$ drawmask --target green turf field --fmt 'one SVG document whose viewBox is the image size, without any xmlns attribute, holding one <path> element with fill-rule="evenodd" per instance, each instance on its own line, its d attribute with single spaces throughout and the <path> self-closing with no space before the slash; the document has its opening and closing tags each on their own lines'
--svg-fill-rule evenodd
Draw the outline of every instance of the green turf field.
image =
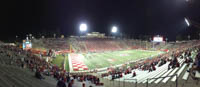
<svg viewBox="0 0 200 87">
<path fill-rule="evenodd" d="M 86 64 L 89 69 L 103 68 L 108 67 L 112 65 L 116 65 L 123 64 L 130 61 L 134 61 L 142 58 L 148 58 L 146 57 L 156 56 L 160 54 L 161 53 L 163 52 L 159 51 L 152 51 L 136 50 L 127 50 L 125 51 L 117 51 L 111 52 L 97 53 L 93 53 L 83 54 L 84 57 L 82 61 Z M 64 61 L 64 57 L 62 55 L 58 55 L 52 62 L 52 63 L 58 65 L 56 66 L 62 67 L 62 65 Z M 68 56 L 66 56 L 66 64 L 65 68 L 68 72 L 69 71 L 69 67 Z"/>
<path fill-rule="evenodd" d="M 64 57 L 61 55 L 57 55 L 55 59 L 53 59 L 52 63 L 58 65 L 56 66 L 62 67 L 62 65 L 64 62 Z M 69 71 L 69 67 L 68 56 L 66 54 L 66 63 L 65 68 L 68 72 Z"/>
<path fill-rule="evenodd" d="M 83 59 L 84 63 L 88 66 L 89 69 L 102 68 L 107 67 L 112 65 L 116 65 L 123 64 L 127 62 L 137 60 L 143 58 L 145 58 L 153 56 L 160 55 L 158 54 L 163 52 L 157 51 L 152 51 L 136 50 L 128 50 L 126 51 L 117 51 L 111 52 L 97 53 L 93 53 L 83 54 L 85 58 Z"/>
</svg>

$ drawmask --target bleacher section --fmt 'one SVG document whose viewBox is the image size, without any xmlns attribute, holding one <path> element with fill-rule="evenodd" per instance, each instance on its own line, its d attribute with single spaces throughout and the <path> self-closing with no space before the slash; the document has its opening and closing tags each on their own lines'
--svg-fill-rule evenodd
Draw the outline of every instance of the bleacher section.
<svg viewBox="0 0 200 87">
<path fill-rule="evenodd" d="M 188 81 L 189 77 L 189 73 L 188 71 L 192 66 L 193 63 L 188 63 L 190 64 L 185 63 L 185 59 L 187 56 L 182 57 L 184 58 L 179 57 L 178 60 L 179 64 L 180 62 L 180 67 L 173 68 L 169 70 L 168 69 L 168 65 L 171 63 L 169 62 L 159 67 L 156 64 L 156 70 L 151 72 L 147 71 L 144 71 L 140 69 L 133 69 L 131 74 L 126 74 L 126 76 L 123 72 L 123 77 L 119 78 L 114 80 L 113 84 L 111 84 L 112 82 L 108 82 L 109 80 L 111 81 L 112 77 L 111 76 L 105 77 L 104 78 L 107 82 L 105 82 L 105 84 L 110 86 L 111 87 L 119 87 L 121 86 L 116 86 L 114 82 L 116 82 L 116 84 L 123 84 L 123 86 L 126 87 L 130 87 L 130 83 L 133 83 L 140 85 L 139 87 L 145 87 L 147 83 L 147 79 L 149 79 L 151 80 L 148 80 L 148 84 L 151 84 L 150 87 L 165 87 L 172 86 L 173 83 L 173 87 L 175 83 L 177 79 L 180 87 L 188 87 L 190 85 L 192 87 L 198 87 L 198 84 L 193 84 L 197 82 L 196 81 L 190 78 L 190 81 Z M 192 57 L 194 61 L 194 59 L 198 53 L 194 50 L 190 53 L 192 53 L 191 57 Z M 196 71 L 195 77 L 198 78 L 200 78 L 199 76 L 200 76 L 199 72 Z M 135 71 L 138 74 L 134 77 L 132 77 L 132 73 Z M 126 82 L 128 84 L 126 85 L 125 83 L 120 83 L 122 82 Z M 131 80 L 132 79 L 137 79 L 137 83 L 136 82 L 136 80 Z M 151 78 L 157 78 L 159 79 L 150 79 Z M 159 77 L 163 77 L 165 78 L 158 78 Z M 170 77 L 166 77 L 167 76 L 172 76 Z M 191 82 L 193 81 L 194 82 L 192 84 Z M 186 82 L 183 81 L 186 80 Z M 110 79 L 108 80 L 105 79 Z M 127 79 L 128 79 L 130 80 L 126 80 Z M 133 85 L 135 84 L 131 84 Z M 109 84 L 106 84 L 107 83 Z M 124 85 L 125 84 L 125 86 Z"/>
<path fill-rule="evenodd" d="M 163 50 L 167 49 L 172 51 L 173 50 L 177 48 L 182 46 L 186 46 L 197 43 L 199 41 L 191 41 L 190 43 L 186 42 L 180 42 L 176 43 L 174 42 L 170 42 L 164 43 L 166 42 L 160 43 L 153 43 L 148 41 L 144 41 L 135 39 L 123 39 L 105 38 L 84 38 L 76 37 L 73 37 L 69 38 L 51 38 L 39 39 L 35 39 L 32 41 L 33 45 L 33 48 L 43 48 L 47 50 L 52 49 L 57 51 L 64 50 L 70 50 L 70 46 L 72 46 L 72 50 L 75 52 L 81 53 L 84 52 L 88 53 L 89 52 L 96 52 L 113 51 L 120 50 L 135 49 L 139 49 L 156 50 Z"/>
<path fill-rule="evenodd" d="M 62 50 L 69 50 L 70 46 L 69 44 L 69 40 L 64 38 L 63 39 L 61 38 L 47 38 L 43 39 L 35 39 L 32 41 L 33 45 L 33 48 L 45 48 L 49 50 L 49 49 L 53 49 L 57 51 Z"/>
<path fill-rule="evenodd" d="M 144 49 L 148 47 L 152 47 L 148 44 L 152 44 L 150 42 L 137 40 L 127 39 L 121 39 L 105 38 L 71 38 L 70 41 L 73 47 L 74 49 L 75 47 L 76 52 L 96 52 L 113 51 L 119 50 L 136 49 L 140 49 L 138 48 Z"/>
</svg>

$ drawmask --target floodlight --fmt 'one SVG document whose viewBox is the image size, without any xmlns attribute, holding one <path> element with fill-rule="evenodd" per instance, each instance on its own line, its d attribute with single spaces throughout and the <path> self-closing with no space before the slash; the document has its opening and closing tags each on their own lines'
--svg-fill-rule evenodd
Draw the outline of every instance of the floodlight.
<svg viewBox="0 0 200 87">
<path fill-rule="evenodd" d="M 188 26 L 190 26 L 190 24 L 187 18 L 185 18 L 185 21 Z"/>
<path fill-rule="evenodd" d="M 115 26 L 113 28 L 112 26 L 112 31 L 110 32 L 115 33 L 117 32 L 117 27 Z"/>
<path fill-rule="evenodd" d="M 80 31 L 86 31 L 87 29 L 87 25 L 85 24 L 81 24 L 80 27 Z"/>
</svg>

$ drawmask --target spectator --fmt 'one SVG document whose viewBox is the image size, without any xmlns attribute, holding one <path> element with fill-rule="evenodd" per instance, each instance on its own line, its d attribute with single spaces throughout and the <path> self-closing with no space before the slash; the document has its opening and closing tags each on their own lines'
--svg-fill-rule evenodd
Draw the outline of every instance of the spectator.
<svg viewBox="0 0 200 87">
<path fill-rule="evenodd" d="M 82 87 L 85 87 L 85 83 L 82 83 Z"/>
<path fill-rule="evenodd" d="M 39 70 L 38 69 L 35 73 L 35 77 L 41 80 L 41 79 L 45 79 L 44 78 L 41 74 Z"/>
<path fill-rule="evenodd" d="M 169 71 L 171 69 L 171 65 L 169 63 L 168 68 Z"/>
<path fill-rule="evenodd" d="M 200 72 L 200 53 L 198 53 L 195 59 L 195 61 L 192 67 L 189 71 L 192 78 L 195 79 L 196 79 L 195 76 L 195 72 L 198 71 Z"/>
<path fill-rule="evenodd" d="M 153 64 L 152 68 L 155 72 L 156 68 Z"/>
<path fill-rule="evenodd" d="M 55 87 L 66 87 L 66 85 L 64 81 L 60 79 L 57 83 L 57 86 Z"/>
<path fill-rule="evenodd" d="M 136 75 L 136 72 L 134 70 L 132 78 L 133 77 L 137 76 Z"/>
</svg>

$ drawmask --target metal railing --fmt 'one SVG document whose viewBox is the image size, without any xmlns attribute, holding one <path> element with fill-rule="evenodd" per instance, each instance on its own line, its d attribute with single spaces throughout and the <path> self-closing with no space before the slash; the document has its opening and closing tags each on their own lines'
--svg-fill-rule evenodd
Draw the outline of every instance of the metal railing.
<svg viewBox="0 0 200 87">
<path fill-rule="evenodd" d="M 132 86 L 137 87 L 137 79 L 125 79 L 121 80 L 123 79 L 119 80 L 114 80 L 106 79 L 102 79 L 100 80 L 104 83 L 105 87 L 134 87 Z M 127 82 L 127 80 L 134 80 L 134 81 L 130 83 L 131 82 Z"/>
<path fill-rule="evenodd" d="M 178 75 L 176 74 L 172 75 L 163 77 L 153 78 L 148 78 L 146 83 L 146 87 L 148 87 L 148 85 L 149 83 L 148 84 L 149 80 L 156 79 L 157 79 L 169 77 L 173 77 L 176 76 L 176 87 L 178 87 Z"/>
<path fill-rule="evenodd" d="M 134 87 L 132 86 L 137 87 L 138 85 L 138 80 L 136 79 L 129 79 L 117 80 L 103 79 L 106 84 L 107 82 L 107 86 L 110 87 L 131 87 L 129 86 Z M 145 79 L 147 80 L 146 85 L 146 87 L 149 87 L 149 81 L 153 79 L 157 80 L 158 79 L 162 79 L 160 78 L 164 79 L 168 77 L 171 77 L 169 78 L 176 76 L 175 87 L 178 87 L 178 75 L 176 74 L 167 76 L 163 77 L 153 78 L 149 78 Z M 134 81 L 130 83 L 131 82 L 126 81 L 128 80 L 134 80 Z"/>
<path fill-rule="evenodd" d="M 123 87 L 125 87 L 125 80 L 135 80 L 135 87 L 137 87 L 137 79 L 124 79 L 123 83 Z"/>
</svg>

